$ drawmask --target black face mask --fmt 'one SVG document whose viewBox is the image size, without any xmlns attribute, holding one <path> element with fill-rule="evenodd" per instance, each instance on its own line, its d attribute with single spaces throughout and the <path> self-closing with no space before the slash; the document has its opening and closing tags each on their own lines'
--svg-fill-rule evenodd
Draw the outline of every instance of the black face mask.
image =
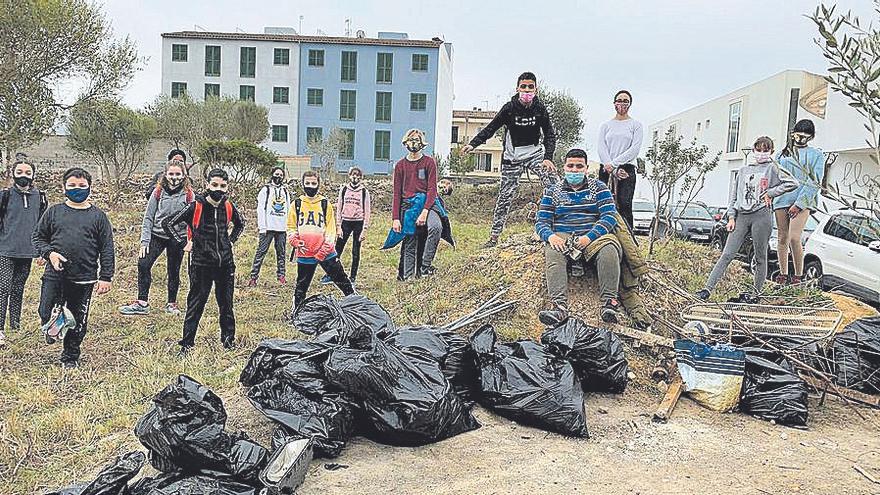
<svg viewBox="0 0 880 495">
<path fill-rule="evenodd" d="M 354 176 L 350 177 L 350 183 L 355 186 L 356 186 L 361 183 L 361 178 L 357 176 Z"/>
<path fill-rule="evenodd" d="M 218 202 L 219 202 L 226 198 L 227 195 L 225 191 L 220 190 L 209 190 L 208 195 L 213 201 Z"/>
<path fill-rule="evenodd" d="M 283 181 L 283 177 L 273 176 L 272 176 L 271 180 L 273 184 L 280 185 Z"/>
<path fill-rule="evenodd" d="M 419 144 L 408 143 L 405 145 L 407 150 L 412 153 L 416 153 L 422 150 L 423 146 Z"/>
<path fill-rule="evenodd" d="M 25 187 L 29 187 L 33 182 L 33 178 L 25 176 L 19 176 L 14 178 L 14 181 L 16 185 L 23 188 Z"/>
<path fill-rule="evenodd" d="M 305 193 L 308 197 L 314 197 L 317 195 L 318 191 L 318 187 L 308 187 L 304 186 L 303 189 Z"/>
</svg>

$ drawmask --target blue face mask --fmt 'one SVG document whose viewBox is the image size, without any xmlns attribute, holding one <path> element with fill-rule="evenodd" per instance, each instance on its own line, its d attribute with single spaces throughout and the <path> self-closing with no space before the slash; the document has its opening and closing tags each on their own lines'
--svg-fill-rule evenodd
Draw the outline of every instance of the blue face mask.
<svg viewBox="0 0 880 495">
<path fill-rule="evenodd" d="M 68 199 L 75 203 L 82 203 L 89 197 L 90 193 L 90 188 L 75 188 L 73 189 L 66 189 L 65 194 Z"/>
<path fill-rule="evenodd" d="M 579 185 L 584 181 L 585 177 L 585 172 L 564 172 L 566 182 L 572 185 Z"/>
</svg>

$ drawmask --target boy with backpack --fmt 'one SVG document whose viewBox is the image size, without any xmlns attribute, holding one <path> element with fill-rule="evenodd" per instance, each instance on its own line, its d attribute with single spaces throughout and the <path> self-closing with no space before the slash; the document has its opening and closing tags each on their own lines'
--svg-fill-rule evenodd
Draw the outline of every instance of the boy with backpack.
<svg viewBox="0 0 880 495">
<path fill-rule="evenodd" d="M 351 268 L 349 278 L 353 286 L 356 280 L 359 264 L 361 244 L 366 237 L 371 215 L 371 202 L 370 193 L 362 183 L 363 173 L 359 167 L 354 166 L 349 169 L 349 183 L 340 188 L 336 206 L 337 215 L 336 220 L 337 238 L 335 247 L 340 259 L 350 236 L 352 240 L 352 251 Z M 321 284 L 328 284 L 333 282 L 328 274 L 321 279 Z"/>
<path fill-rule="evenodd" d="M 182 335 L 180 355 L 185 356 L 194 346 L 197 329 L 213 285 L 218 306 L 221 331 L 220 337 L 223 347 L 228 350 L 234 348 L 235 322 L 233 307 L 234 279 L 235 269 L 233 247 L 244 229 L 244 221 L 238 210 L 228 199 L 228 175 L 223 169 L 212 169 L 207 176 L 207 190 L 205 194 L 196 196 L 195 201 L 175 215 L 164 220 L 163 227 L 166 233 L 180 242 L 186 239 L 173 227 L 185 222 L 192 236 L 188 248 L 191 252 L 189 268 L 190 287 Z M 233 225 L 231 233 L 228 228 Z"/>
<path fill-rule="evenodd" d="M 74 368 L 78 366 L 81 350 L 81 344 L 87 331 L 89 310 L 93 291 L 100 296 L 111 290 L 115 263 L 112 227 L 105 213 L 88 201 L 91 191 L 92 178 L 89 172 L 75 166 L 64 173 L 62 182 L 66 198 L 64 202 L 49 207 L 40 219 L 33 234 L 33 245 L 41 257 L 48 260 L 43 277 L 38 313 L 44 326 L 53 325 L 53 316 L 66 313 L 74 320 L 66 322 L 73 326 L 63 336 L 63 349 L 60 359 L 63 368 Z M 54 339 L 47 332 L 47 343 L 54 343 Z"/>
<path fill-rule="evenodd" d="M 9 188 L 0 190 L 0 346 L 5 345 L 5 323 L 8 308 L 10 330 L 18 330 L 20 326 L 23 295 L 25 285 L 30 273 L 32 261 L 38 254 L 30 240 L 39 219 L 48 206 L 45 193 L 33 186 L 35 171 L 34 165 L 23 159 L 14 163 L 12 170 L 13 183 Z"/>
<path fill-rule="evenodd" d="M 301 181 L 304 194 L 294 201 L 294 207 L 288 219 L 289 243 L 294 248 L 293 255 L 297 263 L 297 277 L 292 315 L 302 305 L 318 265 L 319 264 L 345 296 L 354 293 L 351 282 L 338 258 L 335 247 L 336 237 L 336 224 L 333 208 L 326 196 L 319 194 L 320 179 L 317 173 L 311 170 L 304 173 Z"/>
<path fill-rule="evenodd" d="M 259 274 L 264 258 L 269 249 L 270 244 L 274 244 L 277 265 L 276 274 L 279 284 L 286 284 L 286 225 L 291 200 L 291 196 L 284 181 L 286 173 L 284 166 L 276 166 L 272 169 L 270 182 L 262 187 L 257 197 L 257 218 L 259 237 L 258 245 L 253 262 L 248 287 L 256 287 Z"/>
</svg>

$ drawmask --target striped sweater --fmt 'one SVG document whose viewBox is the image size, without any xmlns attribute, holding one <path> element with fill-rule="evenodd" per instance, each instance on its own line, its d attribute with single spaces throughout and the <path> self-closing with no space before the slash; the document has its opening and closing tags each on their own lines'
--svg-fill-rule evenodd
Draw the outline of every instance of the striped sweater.
<svg viewBox="0 0 880 495">
<path fill-rule="evenodd" d="M 605 184 L 594 178 L 586 177 L 584 187 L 576 190 L 564 180 L 545 189 L 540 205 L 535 228 L 542 240 L 546 242 L 553 233 L 567 233 L 580 236 L 585 235 L 592 241 L 606 234 L 611 233 L 617 223 L 615 216 L 616 210 L 612 194 Z"/>
</svg>

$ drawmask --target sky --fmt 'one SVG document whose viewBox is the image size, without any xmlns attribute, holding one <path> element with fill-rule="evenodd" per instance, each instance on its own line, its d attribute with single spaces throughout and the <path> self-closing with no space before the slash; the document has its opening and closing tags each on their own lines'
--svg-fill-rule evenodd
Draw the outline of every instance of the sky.
<svg viewBox="0 0 880 495">
<path fill-rule="evenodd" d="M 329 35 L 343 35 L 346 19 L 351 19 L 352 32 L 362 28 L 371 37 L 379 31 L 401 31 L 418 40 L 438 36 L 454 45 L 455 109 L 498 109 L 514 92 L 517 74 L 527 70 L 537 73 L 541 85 L 569 91 L 584 107 L 583 145 L 592 150 L 600 124 L 613 116 L 613 93 L 622 88 L 633 93 L 631 115 L 646 125 L 787 69 L 802 69 L 822 73 L 827 65 L 814 42 L 816 27 L 805 15 L 815 10 L 817 0 L 730 0 L 723 2 L 696 0 L 495 1 L 397 1 L 336 0 L 332 2 L 265 0 L 232 1 L 156 0 L 144 1 L 104 0 L 104 9 L 118 35 L 129 35 L 137 44 L 145 63 L 123 95 L 124 102 L 140 108 L 160 93 L 161 32 L 186 30 L 263 32 L 265 25 L 299 28 L 302 17 L 302 34 L 315 35 L 319 29 Z M 837 9 L 850 9 L 870 19 L 872 1 L 840 0 Z"/>
</svg>

